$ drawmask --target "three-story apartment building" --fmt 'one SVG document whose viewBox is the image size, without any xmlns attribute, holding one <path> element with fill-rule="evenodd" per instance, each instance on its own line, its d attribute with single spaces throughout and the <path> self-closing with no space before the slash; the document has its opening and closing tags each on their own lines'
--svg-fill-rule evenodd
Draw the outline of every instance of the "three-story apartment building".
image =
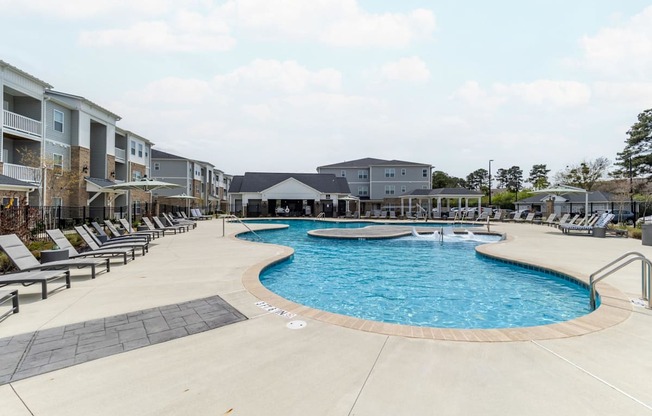
<svg viewBox="0 0 652 416">
<path fill-rule="evenodd" d="M 432 181 L 431 177 L 432 165 L 428 164 L 395 160 L 387 160 L 371 158 L 364 158 L 334 164 L 321 166 L 316 169 L 320 173 L 329 173 L 346 179 L 353 195 L 359 198 L 362 204 L 361 210 L 377 210 L 400 206 L 400 196 L 418 189 L 432 189 Z"/>
</svg>

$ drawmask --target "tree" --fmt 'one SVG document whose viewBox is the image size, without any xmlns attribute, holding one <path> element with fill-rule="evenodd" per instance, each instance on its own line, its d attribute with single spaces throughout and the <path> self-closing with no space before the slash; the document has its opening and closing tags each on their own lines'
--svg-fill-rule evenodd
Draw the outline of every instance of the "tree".
<svg viewBox="0 0 652 416">
<path fill-rule="evenodd" d="M 531 183 L 535 190 L 543 189 L 549 186 L 548 175 L 551 169 L 547 169 L 547 164 L 537 164 L 532 166 L 527 181 Z"/>
<path fill-rule="evenodd" d="M 466 176 L 467 189 L 478 190 L 485 192 L 487 192 L 488 188 L 488 171 L 484 169 L 479 169 Z"/>
<path fill-rule="evenodd" d="M 509 181 L 508 174 L 508 170 L 507 170 L 500 168 L 502 169 L 498 169 L 495 176 L 498 183 L 498 188 L 506 188 Z"/>
<path fill-rule="evenodd" d="M 647 175 L 648 179 L 652 179 L 652 109 L 648 109 L 638 115 L 638 120 L 626 133 L 628 137 L 625 141 L 626 145 L 623 151 L 617 154 L 615 165 L 619 167 L 611 175 L 618 177 L 629 177 L 631 168 L 631 176 Z"/>
<path fill-rule="evenodd" d="M 513 166 L 507 170 L 507 176 L 506 174 L 507 180 L 506 187 L 509 191 L 517 193 L 519 189 L 522 189 L 523 177 L 523 172 L 521 168 L 517 166 Z"/>
<path fill-rule="evenodd" d="M 432 174 L 432 185 L 433 189 L 441 188 L 445 188 L 466 187 L 466 181 L 461 178 L 449 176 L 448 174 L 442 171 L 434 171 Z"/>
<path fill-rule="evenodd" d="M 555 176 L 555 180 L 560 183 L 578 187 L 586 190 L 591 191 L 595 185 L 605 174 L 611 163 L 608 158 L 602 157 L 596 158 L 598 159 L 588 161 L 584 160 L 578 164 L 568 166 L 563 170 L 558 172 Z"/>
</svg>

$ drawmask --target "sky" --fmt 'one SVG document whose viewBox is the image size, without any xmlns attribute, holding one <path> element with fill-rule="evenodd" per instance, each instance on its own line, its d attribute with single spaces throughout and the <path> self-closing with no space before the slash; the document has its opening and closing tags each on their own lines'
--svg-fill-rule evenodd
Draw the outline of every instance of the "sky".
<svg viewBox="0 0 652 416">
<path fill-rule="evenodd" d="M 547 164 L 552 176 L 567 166 L 604 156 L 614 161 L 639 113 L 652 107 L 652 4 L 647 0 L 506 0 L 488 1 L 401 0 L 92 0 L 0 0 L 1 59 L 52 85 L 55 90 L 85 97 L 122 117 L 117 126 L 149 139 L 160 150 L 211 163 L 231 175 L 249 171 L 288 172 L 315 172 L 319 166 L 368 157 L 426 163 L 453 176 L 464 177 L 479 168 L 496 170 L 520 165 L 526 178 L 533 164 Z"/>
</svg>

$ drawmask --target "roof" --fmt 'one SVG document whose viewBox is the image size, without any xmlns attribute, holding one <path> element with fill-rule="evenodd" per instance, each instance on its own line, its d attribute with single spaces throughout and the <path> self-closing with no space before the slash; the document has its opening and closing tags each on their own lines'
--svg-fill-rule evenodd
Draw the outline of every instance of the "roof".
<svg viewBox="0 0 652 416">
<path fill-rule="evenodd" d="M 34 189 L 35 185 L 27 182 L 12 178 L 8 176 L 0 174 L 0 189 L 21 190 Z"/>
<path fill-rule="evenodd" d="M 403 195 L 401 196 L 417 196 L 440 197 L 446 197 L 450 198 L 461 197 L 479 197 L 484 196 L 482 192 L 476 190 L 472 190 L 464 188 L 437 188 L 435 189 L 417 189 Z"/>
<path fill-rule="evenodd" d="M 46 89 L 49 89 L 54 88 L 49 84 L 16 67 L 4 61 L 0 60 L 0 67 L 5 67 L 9 68 L 32 81 L 41 85 Z"/>
<path fill-rule="evenodd" d="M 416 165 L 421 166 L 430 166 L 430 164 L 421 163 L 404 161 L 396 160 L 387 160 L 370 158 L 357 159 L 359 160 L 346 161 L 339 163 L 328 165 L 321 166 L 317 168 L 364 168 L 372 166 L 412 166 Z"/>
<path fill-rule="evenodd" d="M 346 178 L 338 177 L 333 174 L 293 173 L 276 173 L 254 172 L 247 172 L 243 175 L 234 176 L 229 189 L 228 193 L 261 192 L 288 179 L 293 178 L 302 183 L 322 193 L 345 194 L 349 194 L 350 190 Z"/>
<path fill-rule="evenodd" d="M 598 191 L 590 191 L 585 194 L 580 192 L 574 193 L 559 193 L 560 196 L 567 200 L 568 203 L 585 203 L 586 199 L 586 195 L 588 195 L 588 203 L 595 203 L 612 202 L 612 195 L 609 193 Z M 530 197 L 518 200 L 516 204 L 540 203 L 546 200 L 551 194 L 538 194 Z"/>
<path fill-rule="evenodd" d="M 87 181 L 92 183 L 102 188 L 116 184 L 116 182 L 108 180 L 109 179 L 101 178 L 85 177 L 84 179 Z"/>
<path fill-rule="evenodd" d="M 96 108 L 109 115 L 113 117 L 118 121 L 122 119 L 120 116 L 101 106 L 83 97 L 67 93 L 51 90 L 46 92 L 47 94 L 53 96 L 51 95 L 79 100 L 91 106 Z"/>
<path fill-rule="evenodd" d="M 156 149 L 152 149 L 151 151 L 151 155 L 152 159 L 171 159 L 186 160 L 190 160 L 190 159 L 180 156 L 165 152 Z"/>
</svg>

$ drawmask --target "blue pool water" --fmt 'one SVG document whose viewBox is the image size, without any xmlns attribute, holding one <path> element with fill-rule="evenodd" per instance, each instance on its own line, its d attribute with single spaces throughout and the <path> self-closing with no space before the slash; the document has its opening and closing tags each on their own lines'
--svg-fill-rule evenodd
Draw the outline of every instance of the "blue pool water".
<svg viewBox="0 0 652 416">
<path fill-rule="evenodd" d="M 438 239 L 414 236 L 383 240 L 332 240 L 307 236 L 307 231 L 314 228 L 359 227 L 370 225 L 362 223 L 338 223 L 307 221 L 273 221 L 290 225 L 288 229 L 258 232 L 265 242 L 291 246 L 296 252 L 290 260 L 268 267 L 260 276 L 262 284 L 284 298 L 314 308 L 364 319 L 400 324 L 448 328 L 500 328 L 544 325 L 568 320 L 589 313 L 588 290 L 577 284 L 543 272 L 486 258 L 475 253 L 474 246 L 499 239 L 492 236 L 446 236 L 442 245 Z M 243 234 L 241 238 L 255 240 L 251 234 Z"/>
</svg>

